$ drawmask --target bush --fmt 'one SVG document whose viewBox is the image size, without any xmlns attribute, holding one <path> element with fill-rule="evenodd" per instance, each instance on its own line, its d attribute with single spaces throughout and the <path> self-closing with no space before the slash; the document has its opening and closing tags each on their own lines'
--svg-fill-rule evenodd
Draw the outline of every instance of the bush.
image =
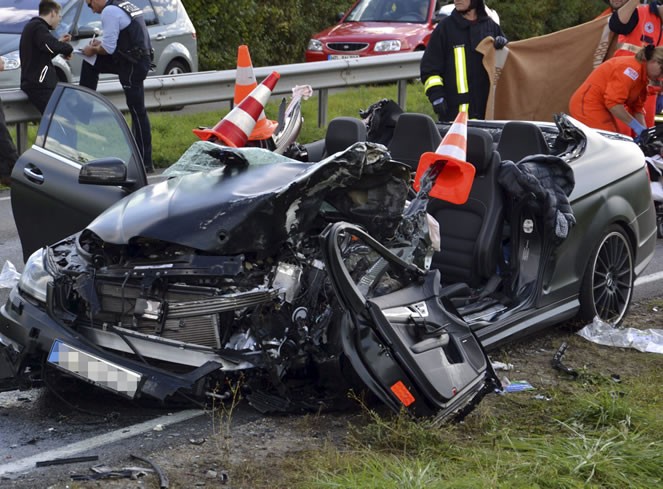
<svg viewBox="0 0 663 489">
<path fill-rule="evenodd" d="M 267 66 L 303 62 L 305 49 L 311 35 L 335 23 L 338 13 L 345 11 L 353 4 L 352 0 L 244 0 L 240 2 L 220 1 L 182 0 L 197 30 L 200 71 L 232 69 L 236 67 L 237 46 L 244 43 L 249 46 L 254 66 Z M 488 5 L 498 11 L 504 32 L 510 40 L 517 40 L 549 33 L 590 20 L 606 8 L 606 4 L 601 0 L 488 0 Z"/>
</svg>

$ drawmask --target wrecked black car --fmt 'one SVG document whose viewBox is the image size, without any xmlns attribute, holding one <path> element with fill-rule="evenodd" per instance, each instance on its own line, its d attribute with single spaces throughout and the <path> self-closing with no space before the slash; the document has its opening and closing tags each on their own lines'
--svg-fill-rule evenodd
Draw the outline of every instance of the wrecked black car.
<svg viewBox="0 0 663 489">
<path fill-rule="evenodd" d="M 483 349 L 578 315 L 619 323 L 629 309 L 634 281 L 653 256 L 656 238 L 655 217 L 642 153 L 630 139 L 594 131 L 563 115 L 553 124 L 471 121 L 467 131 L 467 160 L 476 173 L 466 196 L 455 203 L 434 197 L 451 166 L 433 164 L 428 173 L 417 175 L 417 194 L 410 187 L 422 153 L 434 151 L 448 128 L 421 114 L 400 113 L 385 146 L 367 141 L 366 125 L 350 117 L 331 122 L 325 140 L 297 150 L 297 159 L 307 153 L 308 163 L 257 148 L 232 149 L 198 141 L 170 171 L 173 177 L 148 186 L 130 133 L 120 114 L 100 96 L 79 87 L 60 85 L 52 98 L 34 146 L 21 157 L 12 174 L 12 204 L 27 266 L 0 313 L 0 389 L 28 388 L 52 373 L 76 377 L 131 399 L 156 399 L 164 402 L 228 397 L 238 384 L 251 405 L 264 412 L 316 409 L 340 402 L 348 388 L 368 389 L 392 409 L 443 420 L 462 416 L 499 384 Z M 84 121 L 68 108 L 81 97 L 94 106 L 93 117 Z M 212 168 L 190 174 L 191 162 Z"/>
</svg>

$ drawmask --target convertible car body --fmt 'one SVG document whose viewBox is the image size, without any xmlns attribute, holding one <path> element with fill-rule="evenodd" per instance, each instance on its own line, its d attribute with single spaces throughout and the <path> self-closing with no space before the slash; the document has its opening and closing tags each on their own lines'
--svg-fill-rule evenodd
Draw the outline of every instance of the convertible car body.
<svg viewBox="0 0 663 489">
<path fill-rule="evenodd" d="M 0 311 L 0 389 L 27 388 L 44 380 L 51 373 L 76 377 L 129 398 L 194 399 L 228 396 L 231 382 L 243 380 L 250 403 L 262 412 L 314 408 L 348 388 L 364 386 L 393 409 L 443 419 L 460 416 L 499 384 L 484 351 L 517 336 L 576 316 L 620 322 L 628 310 L 634 281 L 653 256 L 656 238 L 655 217 L 643 155 L 633 142 L 614 134 L 598 133 L 563 115 L 552 124 L 470 121 L 467 160 L 477 169 L 467 202 L 458 205 L 429 197 L 428 174 L 419 182 L 423 189 L 414 196 L 409 183 L 421 153 L 434 150 L 447 129 L 421 114 L 401 114 L 386 147 L 366 140 L 372 131 L 356 118 L 332 121 L 325 141 L 308 145 L 309 163 L 260 149 L 230 150 L 208 142 L 197 142 L 168 173 L 183 174 L 149 185 L 123 117 L 101 96 L 78 86 L 59 85 L 41 122 L 35 145 L 20 157 L 12 174 L 12 206 L 26 261 L 21 279 Z M 186 174 L 206 159 L 214 169 Z M 439 222 L 439 240 L 427 216 L 426 211 Z M 71 110 L 82 103 L 92 111 Z"/>
</svg>

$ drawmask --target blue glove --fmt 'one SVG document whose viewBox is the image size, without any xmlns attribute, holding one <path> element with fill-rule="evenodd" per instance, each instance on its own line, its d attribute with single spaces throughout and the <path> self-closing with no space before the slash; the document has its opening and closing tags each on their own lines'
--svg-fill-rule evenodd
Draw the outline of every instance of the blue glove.
<svg viewBox="0 0 663 489">
<path fill-rule="evenodd" d="M 507 38 L 503 36 L 497 36 L 494 40 L 494 45 L 495 49 L 499 50 L 505 47 L 508 42 Z"/>
<path fill-rule="evenodd" d="M 447 110 L 447 105 L 446 101 L 444 97 L 440 97 L 432 102 L 434 112 L 438 115 L 439 120 L 443 120 L 446 116 Z"/>
<path fill-rule="evenodd" d="M 634 118 L 629 122 L 629 127 L 633 130 L 636 135 L 634 139 L 635 143 L 640 143 L 642 138 L 643 133 L 645 133 L 647 129 L 646 127 L 641 124 Z"/>
</svg>

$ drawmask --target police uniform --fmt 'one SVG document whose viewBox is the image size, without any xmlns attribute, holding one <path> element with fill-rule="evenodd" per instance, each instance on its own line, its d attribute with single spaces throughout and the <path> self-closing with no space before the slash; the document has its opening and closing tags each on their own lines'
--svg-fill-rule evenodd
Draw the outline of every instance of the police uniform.
<svg viewBox="0 0 663 489">
<path fill-rule="evenodd" d="M 21 88 L 28 96 L 31 103 L 43 114 L 54 88 L 59 81 L 51 59 L 60 54 L 68 57 L 73 51 L 72 45 L 60 41 L 51 34 L 49 25 L 42 17 L 33 17 L 25 26 L 21 34 L 19 50 L 21 65 Z"/>
<path fill-rule="evenodd" d="M 486 37 L 491 36 L 495 38 L 504 35 L 499 25 L 486 15 L 480 15 L 476 21 L 468 21 L 455 8 L 451 14 L 440 21 L 434 30 L 421 61 L 420 72 L 425 92 L 432 104 L 443 98 L 447 110 L 437 110 L 440 121 L 453 121 L 460 110 L 468 111 L 470 118 L 484 119 L 490 84 L 489 77 L 483 65 L 483 55 L 476 51 L 477 45 Z"/>
<path fill-rule="evenodd" d="M 124 91 L 128 108 L 132 118 L 132 131 L 141 154 L 146 171 L 153 172 L 151 137 L 151 128 L 144 100 L 144 81 L 150 69 L 153 54 L 147 29 L 142 10 L 126 0 L 108 0 L 102 12 L 102 27 L 104 31 L 102 46 L 109 55 L 97 54 L 94 65 L 83 61 L 80 81 L 80 85 L 96 90 L 100 73 L 113 73 L 118 75 Z M 113 37 L 112 32 L 118 32 L 117 38 Z"/>
</svg>

